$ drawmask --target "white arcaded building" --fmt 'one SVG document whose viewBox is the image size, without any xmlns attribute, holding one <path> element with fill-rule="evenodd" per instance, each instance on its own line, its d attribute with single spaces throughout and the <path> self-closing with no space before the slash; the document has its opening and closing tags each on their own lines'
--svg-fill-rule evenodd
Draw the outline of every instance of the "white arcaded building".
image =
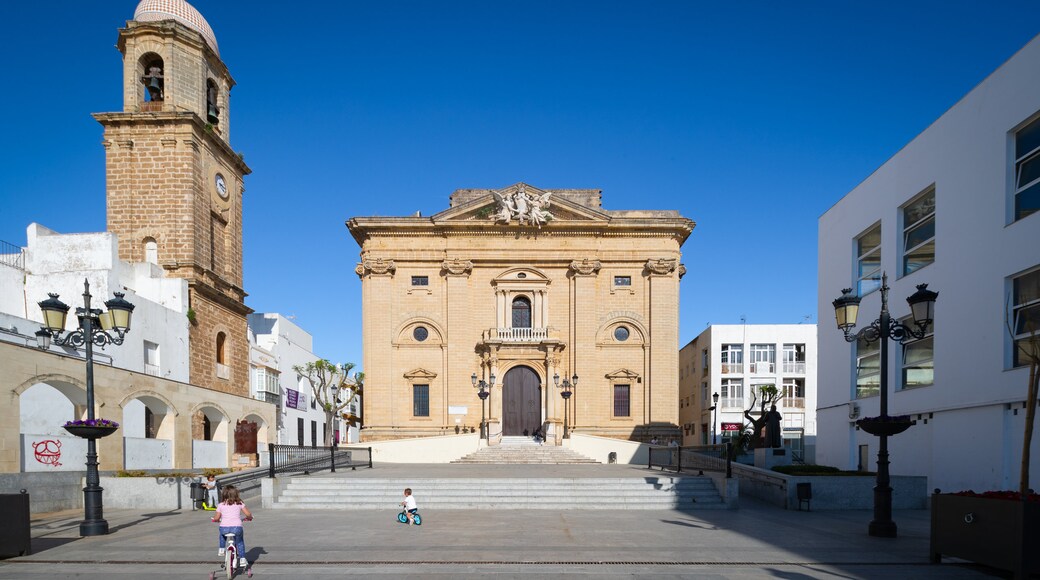
<svg viewBox="0 0 1040 580">
<path fill-rule="evenodd" d="M 928 476 L 930 487 L 949 491 L 1017 488 L 1023 442 L 1028 370 L 1016 356 L 1015 341 L 1023 339 L 1029 321 L 1040 323 L 1040 123 L 1040 39 L 1035 38 L 824 214 L 819 221 L 819 266 L 818 289 L 819 351 L 818 462 L 842 467 L 875 469 L 878 440 L 855 427 L 854 418 L 879 415 L 880 364 L 877 344 L 847 344 L 835 325 L 832 301 L 850 286 L 862 297 L 858 330 L 878 317 L 880 310 L 880 277 L 888 273 L 891 315 L 898 320 L 910 316 L 906 300 L 922 282 L 938 293 L 933 333 L 903 347 L 890 340 L 888 375 L 890 415 L 909 414 L 917 423 L 906 432 L 889 439 L 892 474 Z M 1034 488 L 1040 484 L 1040 459 L 1034 450 L 1030 477 Z M 1033 434 L 1032 447 L 1040 450 L 1040 430 Z"/>
</svg>

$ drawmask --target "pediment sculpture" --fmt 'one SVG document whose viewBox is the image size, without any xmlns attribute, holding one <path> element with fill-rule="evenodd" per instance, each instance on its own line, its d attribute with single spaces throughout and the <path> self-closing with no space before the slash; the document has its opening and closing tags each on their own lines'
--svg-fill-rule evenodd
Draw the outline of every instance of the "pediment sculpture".
<svg viewBox="0 0 1040 580">
<path fill-rule="evenodd" d="M 530 224 L 539 227 L 555 218 L 547 209 L 551 204 L 550 200 L 551 192 L 546 192 L 541 195 L 534 195 L 527 193 L 524 186 L 520 185 L 515 192 L 511 194 L 492 191 L 492 195 L 497 203 L 496 211 L 490 218 L 497 223 L 509 223 L 516 219 L 520 225 Z"/>
</svg>

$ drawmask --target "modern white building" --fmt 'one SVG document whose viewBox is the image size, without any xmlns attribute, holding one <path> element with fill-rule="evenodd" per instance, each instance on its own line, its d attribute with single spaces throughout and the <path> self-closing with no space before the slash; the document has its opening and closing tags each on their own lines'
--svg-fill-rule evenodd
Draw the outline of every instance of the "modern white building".
<svg viewBox="0 0 1040 580">
<path fill-rule="evenodd" d="M 1023 442 L 1028 370 L 1016 356 L 1015 341 L 1025 337 L 1028 324 L 1040 321 L 1040 133 L 1040 37 L 1035 38 L 824 214 L 819 221 L 818 321 L 834 320 L 833 300 L 849 287 L 862 297 L 857 331 L 879 317 L 881 274 L 888 273 L 890 313 L 901 321 L 911 314 L 905 299 L 922 283 L 938 293 L 933 328 L 925 338 L 901 346 L 890 340 L 887 374 L 889 415 L 910 415 L 917 424 L 889 441 L 892 474 L 928 476 L 930 487 L 949 491 L 1017 488 Z M 854 419 L 879 415 L 880 343 L 847 343 L 834 322 L 820 325 L 818 463 L 847 468 L 875 469 L 878 439 L 857 429 Z M 1040 458 L 1034 450 L 1030 476 L 1034 488 L 1040 486 Z M 1033 435 L 1032 448 L 1040 450 L 1040 430 Z"/>
<path fill-rule="evenodd" d="M 817 328 L 815 324 L 741 324 L 737 325 L 711 325 L 680 350 L 679 418 L 683 431 L 682 445 L 698 445 L 719 442 L 740 432 L 748 422 L 742 413 L 752 405 L 753 398 L 762 386 L 775 385 L 781 396 L 776 408 L 782 415 L 783 443 L 805 461 L 812 462 L 816 437 L 817 363 Z M 758 418 L 759 408 L 757 401 L 751 415 Z M 719 395 L 717 409 L 712 410 L 715 394 Z"/>
<path fill-rule="evenodd" d="M 316 403 L 309 381 L 295 371 L 292 367 L 318 361 L 321 357 L 314 354 L 312 336 L 286 317 L 276 313 L 255 313 L 248 316 L 250 340 L 251 393 L 258 399 L 267 401 L 279 406 L 278 443 L 293 445 L 321 446 L 329 444 L 324 439 L 326 416 Z M 337 421 L 334 431 L 339 443 L 358 442 L 358 429 Z M 343 411 L 356 415 L 360 407 L 360 398 Z"/>
</svg>

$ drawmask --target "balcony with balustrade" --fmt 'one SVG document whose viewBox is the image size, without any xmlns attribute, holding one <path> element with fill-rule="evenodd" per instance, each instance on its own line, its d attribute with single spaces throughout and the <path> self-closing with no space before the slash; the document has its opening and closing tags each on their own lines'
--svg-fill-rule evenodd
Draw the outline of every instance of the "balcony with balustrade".
<svg viewBox="0 0 1040 580">
<path fill-rule="evenodd" d="M 806 372 L 806 362 L 785 361 L 783 364 L 783 374 L 800 374 L 804 375 Z"/>
<path fill-rule="evenodd" d="M 546 342 L 560 342 L 560 334 L 558 330 L 547 327 L 498 327 L 496 328 L 491 328 L 484 332 L 483 338 L 484 342 L 534 344 Z"/>
</svg>

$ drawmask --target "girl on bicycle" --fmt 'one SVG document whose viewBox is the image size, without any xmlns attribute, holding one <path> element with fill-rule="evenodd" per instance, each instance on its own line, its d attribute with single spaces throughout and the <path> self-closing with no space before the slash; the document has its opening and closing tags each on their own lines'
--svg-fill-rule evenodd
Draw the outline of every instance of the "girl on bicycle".
<svg viewBox="0 0 1040 580">
<path fill-rule="evenodd" d="M 235 533 L 235 546 L 240 559 L 240 567 L 245 568 L 249 565 L 245 555 L 243 520 L 242 516 L 244 513 L 246 521 L 252 520 L 252 515 L 240 498 L 238 489 L 231 484 L 222 488 L 221 495 L 221 503 L 217 505 L 216 514 L 212 519 L 213 522 L 219 522 L 219 543 L 218 556 L 224 556 L 225 550 L 225 533 Z"/>
</svg>

